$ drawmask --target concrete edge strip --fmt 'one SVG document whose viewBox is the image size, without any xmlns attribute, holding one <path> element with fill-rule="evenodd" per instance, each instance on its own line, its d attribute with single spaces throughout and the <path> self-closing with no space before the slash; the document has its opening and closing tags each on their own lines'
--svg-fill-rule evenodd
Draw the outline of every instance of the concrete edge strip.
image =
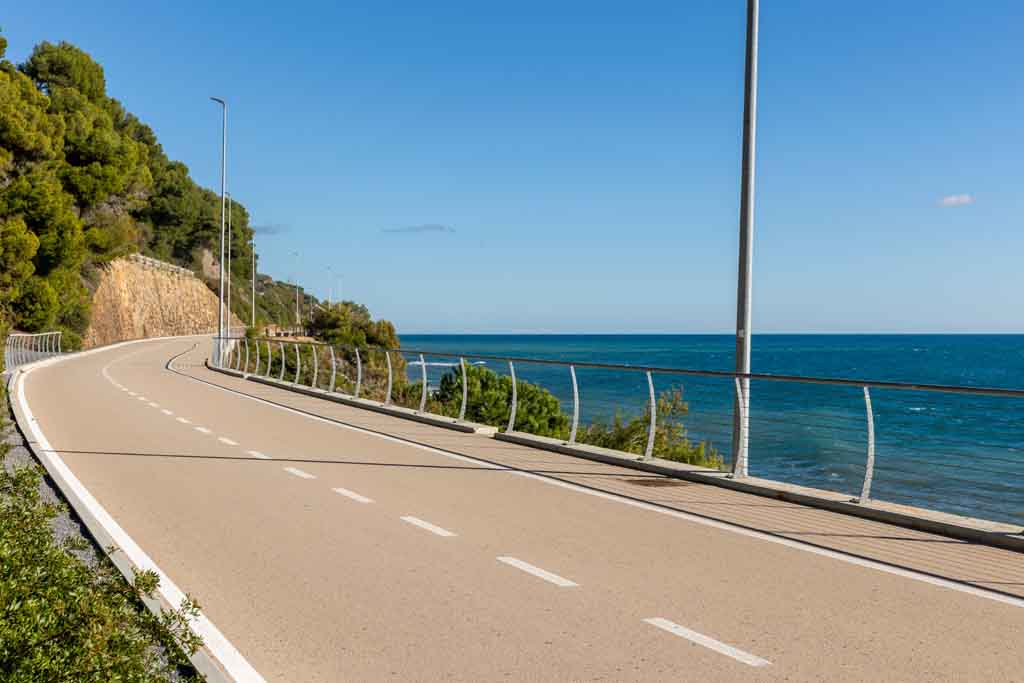
<svg viewBox="0 0 1024 683">
<path fill-rule="evenodd" d="M 972 527 L 814 495 L 728 477 L 718 472 L 687 471 L 621 456 L 603 453 L 604 449 L 599 449 L 580 444 L 569 445 L 562 442 L 519 432 L 511 433 L 499 432 L 493 428 L 489 431 L 464 429 L 447 419 L 416 414 L 412 415 L 372 402 L 337 396 L 232 370 L 214 367 L 206 363 L 206 369 L 297 393 L 421 422 L 459 431 L 483 433 L 497 440 L 550 451 L 574 457 L 738 491 L 901 527 L 1024 553 L 1024 534 L 997 533 Z"/>
<path fill-rule="evenodd" d="M 689 471 L 604 453 L 599 449 L 578 444 L 570 445 L 553 440 L 517 432 L 494 434 L 494 439 L 555 452 L 573 457 L 659 474 L 669 477 L 728 489 L 772 499 L 779 500 L 910 529 L 1018 552 L 1024 552 L 1024 536 L 987 531 L 955 523 L 936 520 L 790 490 L 783 488 L 731 478 L 720 472 L 695 470 Z"/>
<path fill-rule="evenodd" d="M 145 606 L 158 617 L 165 608 L 176 608 L 186 595 L 152 560 L 119 525 L 90 493 L 51 446 L 39 427 L 25 396 L 24 379 L 35 369 L 133 344 L 148 342 L 191 339 L 196 335 L 185 335 L 150 339 L 131 340 L 71 354 L 53 357 L 20 367 L 9 377 L 8 391 L 18 428 L 26 438 L 27 446 L 57 485 L 64 497 L 102 549 L 114 544 L 121 551 L 110 554 L 110 559 L 127 581 L 132 582 L 137 570 L 152 570 L 161 578 L 156 593 L 159 599 L 143 599 Z M 204 646 L 189 658 L 194 667 L 212 683 L 267 683 L 264 679 L 201 611 L 199 617 L 189 624 L 189 628 L 203 639 Z"/>
<path fill-rule="evenodd" d="M 398 437 L 322 416 L 223 386 L 170 368 L 170 361 L 166 368 L 182 377 L 228 393 L 311 419 L 397 443 L 403 443 L 415 448 L 465 462 L 471 462 L 570 490 L 718 529 L 795 549 L 839 561 L 1020 608 L 1024 608 L 1024 598 L 1011 594 L 869 558 L 752 528 L 737 523 L 727 522 L 630 497 L 622 494 L 612 493 L 563 480 L 553 476 L 523 470 L 489 461 L 483 458 L 465 455 L 414 441 L 408 438 Z"/>
</svg>

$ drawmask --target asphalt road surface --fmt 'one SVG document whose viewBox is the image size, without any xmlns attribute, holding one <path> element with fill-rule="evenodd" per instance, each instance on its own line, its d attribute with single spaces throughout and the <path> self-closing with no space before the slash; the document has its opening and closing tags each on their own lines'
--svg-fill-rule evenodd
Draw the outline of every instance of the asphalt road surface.
<svg viewBox="0 0 1024 683">
<path fill-rule="evenodd" d="M 1011 594 L 1024 588 L 1019 555 L 695 484 L 642 485 L 646 474 L 400 420 L 225 376 L 202 367 L 209 339 L 193 338 L 127 344 L 33 370 L 24 380 L 24 398 L 51 447 L 102 508 L 176 586 L 196 597 L 223 638 L 210 646 L 230 653 L 239 680 L 296 681 L 443 680 L 659 681 L 700 680 L 1020 680 L 1024 674 L 1024 600 Z M 831 547 L 765 527 L 789 519 L 837 539 Z M 689 507 L 672 505 L 672 496 L 686 495 Z M 873 560 L 870 547 L 889 554 Z"/>
</svg>

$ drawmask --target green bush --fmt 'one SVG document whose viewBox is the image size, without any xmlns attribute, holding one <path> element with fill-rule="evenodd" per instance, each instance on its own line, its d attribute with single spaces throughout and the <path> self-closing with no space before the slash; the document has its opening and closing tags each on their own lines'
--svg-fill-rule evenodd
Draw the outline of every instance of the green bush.
<svg viewBox="0 0 1024 683">
<path fill-rule="evenodd" d="M 721 469 L 725 463 L 718 450 L 704 442 L 694 443 L 690 441 L 683 420 L 689 408 L 680 388 L 672 388 L 662 393 L 657 401 L 653 454 L 657 457 L 668 460 L 717 469 Z M 610 421 L 597 421 L 582 429 L 577 437 L 578 442 L 636 454 L 644 454 L 649 434 L 650 410 L 649 405 L 641 415 L 631 419 L 625 419 L 618 414 Z"/>
<path fill-rule="evenodd" d="M 50 524 L 62 509 L 40 499 L 41 470 L 34 466 L 8 468 L 6 461 L 8 445 L 0 441 L 0 679 L 6 683 L 26 683 L 38 681 L 72 681 L 77 683 L 169 681 L 172 670 L 189 670 L 183 651 L 192 654 L 202 643 L 186 626 L 198 611 L 198 605 L 187 597 L 178 610 L 164 612 L 158 619 L 142 606 L 141 596 L 152 596 L 159 579 L 153 571 L 138 573 L 133 586 L 125 581 L 106 557 L 100 557 L 97 568 L 91 568 L 72 553 L 88 549 L 83 539 L 56 541 Z M 168 661 L 153 655 L 156 642 L 167 645 Z M 6 401 L 0 389 L 0 404 L 6 413 Z M 0 435 L 7 432 L 0 413 Z"/>
<path fill-rule="evenodd" d="M 509 419 L 512 384 L 511 377 L 500 375 L 484 366 L 467 365 L 466 370 L 468 389 L 466 420 L 499 427 L 506 427 Z M 547 390 L 528 382 L 518 380 L 516 384 L 517 394 L 517 406 L 515 430 L 548 437 L 563 439 L 568 438 L 569 418 L 562 410 L 558 399 Z M 439 389 L 434 398 L 445 414 L 457 414 L 462 398 L 462 382 L 461 369 L 456 369 L 442 376 Z"/>
</svg>

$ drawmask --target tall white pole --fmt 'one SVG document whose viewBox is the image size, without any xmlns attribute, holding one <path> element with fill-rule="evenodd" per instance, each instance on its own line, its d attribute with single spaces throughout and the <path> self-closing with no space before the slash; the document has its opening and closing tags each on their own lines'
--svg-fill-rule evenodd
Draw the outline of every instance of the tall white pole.
<svg viewBox="0 0 1024 683">
<path fill-rule="evenodd" d="M 251 327 L 255 329 L 255 292 L 256 264 L 255 241 L 253 236 L 252 245 L 252 266 L 251 279 L 252 283 L 251 296 Z"/>
<path fill-rule="evenodd" d="M 749 374 L 751 367 L 751 346 L 752 248 L 754 229 L 755 169 L 757 100 L 759 4 L 759 0 L 748 0 L 747 18 L 742 162 L 736 336 L 736 373 Z M 747 460 L 749 441 L 749 379 L 743 377 L 740 383 L 742 395 L 735 398 L 734 409 L 732 447 L 734 476 L 744 476 L 748 475 Z"/>
<path fill-rule="evenodd" d="M 228 336 L 231 336 L 231 276 L 232 272 L 231 268 L 232 256 L 232 239 L 233 235 L 232 230 L 232 198 L 230 193 L 226 193 L 227 205 L 227 258 L 226 281 L 226 312 L 228 331 Z"/>
<path fill-rule="evenodd" d="M 221 192 L 221 223 L 219 263 L 219 303 L 218 332 L 219 342 L 217 346 L 218 354 L 217 363 L 219 364 L 222 358 L 224 340 L 223 342 L 225 323 L 224 288 L 224 260 L 225 254 L 224 249 L 226 201 L 226 160 L 227 138 L 227 104 L 223 99 L 213 97 L 209 98 L 222 106 Z"/>
</svg>

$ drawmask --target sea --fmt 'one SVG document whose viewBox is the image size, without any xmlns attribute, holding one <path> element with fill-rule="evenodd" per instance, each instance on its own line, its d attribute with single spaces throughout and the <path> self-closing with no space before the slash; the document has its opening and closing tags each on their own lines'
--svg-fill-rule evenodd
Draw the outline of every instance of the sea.
<svg viewBox="0 0 1024 683">
<path fill-rule="evenodd" d="M 875 453 L 871 498 L 986 519 L 1024 525 L 1024 399 L 874 388 L 870 390 Z M 1024 389 L 1024 335 L 777 335 L 755 335 L 752 340 L 752 372 L 759 373 L 960 386 Z M 750 383 L 750 475 L 860 496 L 862 490 L 868 446 L 867 404 L 862 386 L 837 386 L 755 380 Z M 471 357 L 475 355 L 653 367 L 683 370 L 733 371 L 735 338 L 731 335 L 421 335 L 402 335 L 402 346 L 413 363 L 423 350 L 430 386 L 452 369 L 450 358 L 431 356 L 429 352 L 464 354 L 467 360 L 508 375 L 508 363 Z M 732 411 L 736 390 L 734 380 L 661 372 L 651 374 L 656 393 L 680 388 L 689 408 L 683 420 L 691 441 L 708 443 L 731 462 Z M 645 372 L 576 368 L 581 424 L 641 414 L 650 398 Z M 569 367 L 515 362 L 516 377 L 549 389 L 572 414 L 573 390 Z M 410 377 L 418 380 L 421 366 L 409 365 Z"/>
</svg>

